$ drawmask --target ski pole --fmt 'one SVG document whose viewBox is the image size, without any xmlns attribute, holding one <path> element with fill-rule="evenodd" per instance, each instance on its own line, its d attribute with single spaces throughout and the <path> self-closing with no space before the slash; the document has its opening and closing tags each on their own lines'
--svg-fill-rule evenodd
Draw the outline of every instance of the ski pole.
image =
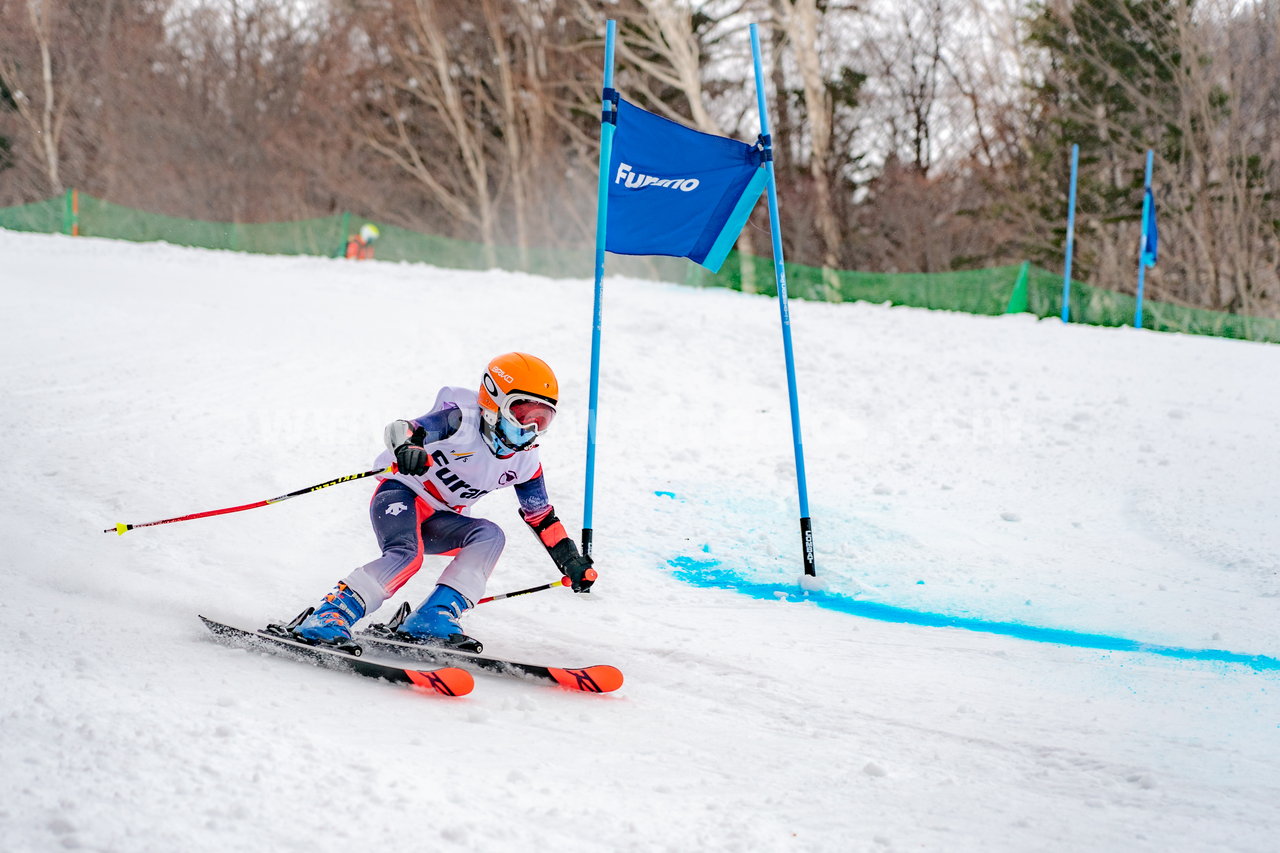
<svg viewBox="0 0 1280 853">
<path fill-rule="evenodd" d="M 477 604 L 490 602 L 538 592 L 559 587 L 567 587 L 572 585 L 571 579 L 567 576 L 563 576 L 560 580 L 542 585 L 480 599 Z M 587 569 L 586 579 L 595 581 L 597 574 L 594 569 Z"/>
<path fill-rule="evenodd" d="M 538 592 L 558 587 L 570 585 L 571 581 L 567 576 L 563 576 L 560 580 L 542 585 L 520 590 L 487 597 L 480 599 L 477 604 L 485 603 Z"/>
<path fill-rule="evenodd" d="M 372 476 L 393 472 L 397 466 L 393 465 L 387 467 L 344 476 L 316 485 L 296 490 L 284 495 L 243 505 L 213 510 L 138 524 L 128 524 L 120 523 L 103 531 L 105 533 L 117 532 L 121 536 L 129 530 L 243 511 L 281 502 L 291 498 L 317 491 L 334 485 Z"/>
</svg>

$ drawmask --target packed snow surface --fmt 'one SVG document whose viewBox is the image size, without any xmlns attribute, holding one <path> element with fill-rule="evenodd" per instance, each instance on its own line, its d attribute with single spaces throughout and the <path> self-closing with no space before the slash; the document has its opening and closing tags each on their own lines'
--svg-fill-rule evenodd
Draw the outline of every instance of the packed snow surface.
<svg viewBox="0 0 1280 853">
<path fill-rule="evenodd" d="M 619 693 L 596 697 L 480 674 L 473 695 L 454 700 L 214 644 L 196 613 L 251 627 L 291 617 L 376 552 L 366 515 L 369 479 L 251 511 L 107 536 L 104 528 L 251 502 L 370 468 L 387 421 L 423 413 L 441 384 L 474 384 L 489 357 L 515 348 L 542 355 L 561 375 L 562 413 L 542 449 L 552 499 L 571 530 L 581 524 L 592 283 L 371 262 L 272 257 L 0 232 L 0 455 L 3 618 L 10 645 L 0 664 L 0 844 L 5 850 L 198 851 L 1057 851 L 1275 851 L 1280 834 L 1280 674 L 1275 669 L 1034 642 L 998 634 L 872 620 L 807 602 L 745 596 L 728 581 L 793 589 L 799 572 L 798 508 L 776 300 L 623 279 L 607 279 L 595 521 L 599 584 L 589 597 L 559 589 L 477 607 L 463 623 L 494 653 L 558 665 L 617 664 L 627 676 Z M 1280 346 L 876 306 L 793 303 L 791 308 L 819 575 L 829 593 L 914 611 L 1112 636 L 1169 646 L 1279 657 Z M 479 505 L 510 534 L 490 592 L 517 590 L 557 576 L 505 491 Z M 426 596 L 443 561 L 435 558 L 391 603 Z"/>
</svg>

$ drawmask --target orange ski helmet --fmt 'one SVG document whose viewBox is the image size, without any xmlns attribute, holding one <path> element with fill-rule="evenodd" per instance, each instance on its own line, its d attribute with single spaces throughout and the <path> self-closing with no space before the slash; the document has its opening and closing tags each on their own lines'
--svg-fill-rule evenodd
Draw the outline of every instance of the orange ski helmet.
<svg viewBox="0 0 1280 853">
<path fill-rule="evenodd" d="M 490 361 L 482 378 L 478 396 L 482 419 L 481 428 L 495 455 L 503 456 L 532 447 L 539 436 L 547 430 L 555 416 L 559 393 L 558 382 L 551 368 L 543 360 L 525 353 L 513 352 L 497 356 Z"/>
</svg>

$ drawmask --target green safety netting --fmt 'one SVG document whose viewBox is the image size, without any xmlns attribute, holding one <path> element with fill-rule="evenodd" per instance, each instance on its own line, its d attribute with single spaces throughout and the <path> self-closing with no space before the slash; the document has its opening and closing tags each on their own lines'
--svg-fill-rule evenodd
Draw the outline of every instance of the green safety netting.
<svg viewBox="0 0 1280 853">
<path fill-rule="evenodd" d="M 1001 314 L 1007 312 L 1011 294 L 1021 268 L 1017 265 L 976 270 L 933 273 L 879 273 L 831 270 L 791 263 L 786 263 L 788 296 L 809 300 L 842 302 L 860 301 L 958 311 L 977 314 Z M 698 267 L 692 267 L 685 283 L 725 287 L 771 295 L 777 295 L 772 260 L 767 257 L 743 257 L 732 251 L 718 274 L 712 274 Z"/>
<path fill-rule="evenodd" d="M 70 233 L 65 210 L 67 203 L 63 198 L 58 198 L 12 207 L 0 208 L 0 226 L 11 230 L 47 233 Z"/>
<path fill-rule="evenodd" d="M 79 235 L 139 241 L 162 241 L 178 245 L 259 253 L 295 255 L 337 255 L 344 245 L 341 216 L 276 223 L 252 224 L 201 221 L 154 214 L 107 202 L 79 193 Z"/>
<path fill-rule="evenodd" d="M 1143 327 L 1158 331 L 1188 333 L 1245 340 L 1280 343 L 1280 319 L 1249 316 L 1176 305 L 1152 300 L 1143 300 Z M 1137 298 L 1133 296 L 1072 281 L 1069 300 L 1071 321 L 1100 326 L 1133 325 Z M 1042 317 L 1057 317 L 1061 315 L 1063 276 L 1033 266 L 1030 270 L 1027 291 L 1028 311 Z"/>
<path fill-rule="evenodd" d="M 348 238 L 367 221 L 347 214 L 292 222 L 253 224 L 209 222 L 161 215 L 113 204 L 70 189 L 64 197 L 0 209 L 0 228 L 141 241 L 163 241 L 181 245 L 267 254 L 343 256 Z M 786 267 L 789 296 L 802 299 L 839 302 L 862 301 L 991 315 L 1024 311 L 1043 318 L 1061 315 L 1062 277 L 1029 264 L 936 273 L 876 273 L 830 270 L 790 263 Z M 381 224 L 375 255 L 380 260 L 421 262 L 456 269 L 503 269 L 559 277 L 583 277 L 594 269 L 592 250 L 497 248 Z M 772 259 L 739 255 L 734 251 L 717 274 L 678 258 L 610 256 L 610 274 L 776 295 Z M 1280 319 L 1245 316 L 1144 300 L 1144 326 L 1148 329 L 1280 343 Z M 1069 312 L 1073 322 L 1103 326 L 1132 325 L 1136 298 L 1072 281 Z"/>
<path fill-rule="evenodd" d="M 799 298 L 828 301 L 865 301 L 989 315 L 1026 312 L 1044 318 L 1061 316 L 1063 276 L 1028 264 L 935 273 L 873 273 L 831 270 L 786 263 L 788 294 Z M 1143 328 L 1155 330 L 1280 343 L 1280 319 L 1246 316 L 1143 300 Z M 1136 297 L 1072 281 L 1070 293 L 1070 321 L 1099 326 L 1133 325 Z M 686 283 L 776 294 L 771 261 L 767 258 L 754 258 L 744 271 L 740 260 L 732 253 L 718 275 L 689 264 Z M 743 287 L 744 274 L 754 280 L 754 287 Z"/>
</svg>

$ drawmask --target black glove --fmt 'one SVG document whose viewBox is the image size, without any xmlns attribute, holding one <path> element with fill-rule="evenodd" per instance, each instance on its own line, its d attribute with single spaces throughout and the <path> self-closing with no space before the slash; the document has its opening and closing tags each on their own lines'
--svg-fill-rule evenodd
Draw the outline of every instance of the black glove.
<svg viewBox="0 0 1280 853">
<path fill-rule="evenodd" d="M 422 447 L 409 442 L 405 442 L 396 447 L 394 452 L 399 473 L 415 476 L 419 476 L 425 473 L 428 467 L 429 458 L 426 450 Z"/>
<path fill-rule="evenodd" d="M 531 521 L 522 508 L 519 513 L 545 547 L 557 567 L 570 582 L 574 592 L 581 593 L 589 592 L 597 576 L 591 557 L 580 554 L 574 541 L 567 536 L 559 519 L 555 516 L 553 508 L 548 507 L 535 521 Z"/>
<path fill-rule="evenodd" d="M 598 575 L 593 567 L 593 561 L 590 557 L 580 554 L 574 542 L 567 537 L 548 549 L 559 570 L 570 579 L 573 591 L 577 593 L 589 592 Z"/>
</svg>

